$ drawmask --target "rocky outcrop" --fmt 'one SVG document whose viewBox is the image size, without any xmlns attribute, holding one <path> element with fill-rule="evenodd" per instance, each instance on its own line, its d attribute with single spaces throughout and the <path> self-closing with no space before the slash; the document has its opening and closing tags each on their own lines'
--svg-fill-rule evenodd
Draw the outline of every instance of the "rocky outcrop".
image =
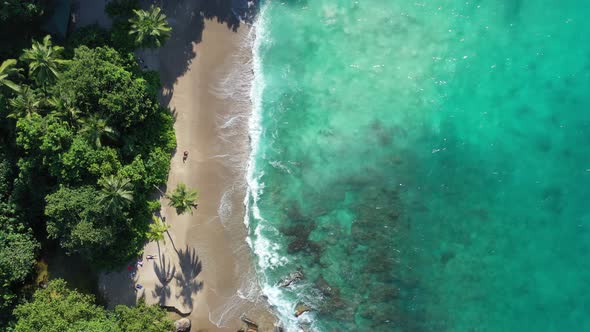
<svg viewBox="0 0 590 332">
<path fill-rule="evenodd" d="M 186 318 L 184 318 L 177 320 L 175 323 L 175 332 L 190 332 L 191 328 L 191 322 L 190 320 Z"/>
<path fill-rule="evenodd" d="M 257 332 L 258 330 L 258 325 L 253 321 L 244 316 L 242 316 L 241 319 L 247 326 L 246 332 Z"/>
<path fill-rule="evenodd" d="M 304 278 L 304 275 L 302 271 L 300 270 L 298 270 L 292 273 L 279 284 L 280 287 L 288 287 L 292 284 Z"/>
<path fill-rule="evenodd" d="M 313 309 L 302 302 L 299 302 L 295 308 L 295 314 L 294 312 L 295 317 L 298 317 L 307 312 L 312 310 Z"/>
</svg>

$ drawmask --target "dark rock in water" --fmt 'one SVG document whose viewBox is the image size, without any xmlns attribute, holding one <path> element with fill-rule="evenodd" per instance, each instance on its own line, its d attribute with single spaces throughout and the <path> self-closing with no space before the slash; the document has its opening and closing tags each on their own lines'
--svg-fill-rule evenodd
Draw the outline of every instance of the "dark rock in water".
<svg viewBox="0 0 590 332">
<path fill-rule="evenodd" d="M 321 275 L 316 279 L 315 284 L 316 288 L 320 290 L 324 296 L 328 297 L 332 297 L 338 294 L 339 290 L 337 288 L 333 288 Z"/>
<path fill-rule="evenodd" d="M 311 327 L 310 323 L 306 322 L 298 324 L 298 326 L 301 332 L 309 332 L 311 331 Z"/>
<path fill-rule="evenodd" d="M 191 322 L 190 320 L 186 318 L 184 318 L 177 320 L 175 323 L 175 332 L 190 332 L 191 328 Z"/>
<path fill-rule="evenodd" d="M 295 317 L 298 317 L 307 312 L 312 310 L 312 308 L 311 308 L 302 302 L 299 302 L 295 308 L 295 314 L 294 312 Z"/>
<path fill-rule="evenodd" d="M 287 250 L 289 254 L 291 254 L 302 251 L 302 250 L 306 249 L 308 243 L 307 239 L 301 238 L 295 238 L 294 240 L 289 243 Z"/>
<path fill-rule="evenodd" d="M 394 285 L 389 283 L 380 283 L 376 282 L 373 286 L 370 291 L 370 297 L 372 301 L 380 303 L 385 303 L 394 300 L 399 297 L 400 293 L 400 289 Z"/>
<path fill-rule="evenodd" d="M 440 260 L 442 264 L 448 264 L 446 263 L 455 257 L 455 253 L 451 251 L 446 251 L 442 253 L 440 257 Z"/>
<path fill-rule="evenodd" d="M 258 325 L 253 321 L 244 316 L 242 316 L 241 319 L 247 326 L 246 332 L 257 332 L 258 330 Z"/>
<path fill-rule="evenodd" d="M 297 270 L 289 275 L 284 281 L 280 283 L 280 287 L 288 287 L 292 284 L 304 278 L 304 275 L 302 271 L 301 270 Z"/>
<path fill-rule="evenodd" d="M 290 255 L 295 253 L 304 251 L 314 255 L 320 254 L 322 250 L 322 246 L 315 242 L 309 241 L 307 237 L 294 237 L 288 246 L 287 251 Z"/>
<path fill-rule="evenodd" d="M 315 228 L 315 224 L 313 222 L 307 223 L 301 222 L 290 226 L 281 228 L 282 233 L 288 236 L 296 237 L 301 238 L 307 238 L 313 230 Z"/>
<path fill-rule="evenodd" d="M 306 219 L 306 218 L 301 211 L 300 207 L 296 204 L 295 204 L 288 209 L 287 210 L 287 215 L 290 221 L 301 221 Z"/>
</svg>

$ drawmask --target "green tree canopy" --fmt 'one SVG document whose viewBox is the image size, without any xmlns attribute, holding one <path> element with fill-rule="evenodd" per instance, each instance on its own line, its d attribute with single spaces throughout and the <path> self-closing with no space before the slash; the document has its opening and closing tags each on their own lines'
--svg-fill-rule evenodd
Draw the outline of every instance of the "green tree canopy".
<svg viewBox="0 0 590 332">
<path fill-rule="evenodd" d="M 165 239 L 164 235 L 168 230 L 171 226 L 163 222 L 163 220 L 159 217 L 155 216 L 154 215 L 152 219 L 153 221 L 149 226 L 149 230 L 146 234 L 146 238 L 147 237 L 149 241 L 163 241 L 165 244 Z"/>
<path fill-rule="evenodd" d="M 82 136 L 75 136 L 68 150 L 63 153 L 54 167 L 50 168 L 50 174 L 58 178 L 60 183 L 71 185 L 83 183 L 92 183 L 105 176 L 115 173 L 121 166 L 121 162 L 117 150 L 110 147 L 97 147 Z"/>
<path fill-rule="evenodd" d="M 80 115 L 80 111 L 77 107 L 74 101 L 70 99 L 66 96 L 57 96 L 53 95 L 47 101 L 47 102 L 51 109 L 51 114 L 69 123 L 74 126 L 78 122 Z"/>
<path fill-rule="evenodd" d="M 124 208 L 130 205 L 133 201 L 133 186 L 128 178 L 126 178 L 115 176 L 110 176 L 100 180 L 99 183 L 101 187 L 101 191 L 98 199 L 100 204 L 101 204 L 111 213 L 120 211 Z"/>
<path fill-rule="evenodd" d="M 71 149 L 72 142 L 74 135 L 70 126 L 59 118 L 51 116 L 44 117 L 37 113 L 33 113 L 29 116 L 19 118 L 16 127 L 16 142 L 18 147 L 24 152 L 24 156 L 35 165 L 42 166 L 43 170 L 48 170 L 50 174 L 56 177 L 70 176 L 69 170 L 63 162 L 64 158 Z M 84 165 L 80 162 L 77 166 Z"/>
<path fill-rule="evenodd" d="M 20 88 L 16 97 L 10 100 L 10 113 L 8 117 L 16 119 L 24 117 L 30 117 L 34 113 L 40 112 L 42 98 L 35 91 L 28 86 L 24 86 Z"/>
<path fill-rule="evenodd" d="M 117 319 L 118 326 L 122 331 L 129 332 L 168 332 L 173 330 L 173 324 L 171 320 L 167 319 L 165 311 L 156 306 L 148 306 L 141 299 L 135 307 L 131 307 L 120 305 L 117 306 L 114 311 Z"/>
<path fill-rule="evenodd" d="M 3 201 L 0 205 L 0 281 L 0 286 L 7 283 L 22 282 L 31 270 L 35 262 L 34 252 L 38 248 L 38 244 L 35 242 L 30 233 L 24 226 L 20 225 L 17 219 L 14 204 Z"/>
<path fill-rule="evenodd" d="M 31 49 L 25 49 L 20 59 L 28 63 L 29 63 L 29 77 L 33 79 L 41 86 L 45 86 L 55 81 L 59 77 L 61 66 L 68 62 L 62 58 L 63 47 L 59 46 L 54 46 L 51 41 L 51 36 L 47 35 L 43 39 L 42 43 L 33 40 Z"/>
<path fill-rule="evenodd" d="M 20 68 L 16 68 L 17 61 L 14 59 L 9 59 L 2 62 L 0 66 L 0 87 L 5 86 L 17 92 L 21 89 L 17 84 L 10 80 L 10 77 L 18 76 L 20 72 Z"/>
<path fill-rule="evenodd" d="M 146 80 L 134 73 L 140 71 L 132 58 L 124 58 L 114 49 L 107 47 L 99 47 L 92 49 L 83 46 L 76 49 L 74 58 L 62 75 L 55 87 L 55 93 L 76 103 L 76 107 L 82 112 L 82 117 L 87 117 L 92 114 L 99 114 L 113 124 L 114 129 L 120 132 L 142 122 L 150 115 L 158 111 L 158 105 L 155 96 L 149 93 L 149 87 Z"/>
<path fill-rule="evenodd" d="M 166 318 L 166 313 L 162 308 L 155 306 L 147 306 L 142 300 L 134 307 L 118 305 L 112 313 L 95 304 L 95 298 L 90 295 L 83 294 L 75 290 L 68 289 L 66 282 L 60 279 L 49 281 L 47 288 L 38 290 L 34 293 L 32 301 L 19 305 L 14 311 L 17 321 L 13 332 L 170 332 L 174 329 L 172 321 Z"/>
<path fill-rule="evenodd" d="M 166 197 L 169 199 L 169 206 L 174 207 L 179 215 L 188 212 L 192 214 L 192 209 L 197 207 L 196 202 L 198 198 L 198 191 L 189 189 L 184 183 L 179 183 L 173 192 Z"/>
<path fill-rule="evenodd" d="M 108 138 L 112 141 L 116 140 L 117 134 L 116 130 L 109 126 L 106 119 L 95 113 L 88 117 L 80 120 L 81 127 L 80 132 L 81 133 L 88 138 L 91 143 L 95 144 L 96 148 L 102 146 L 102 142 L 104 138 Z"/>
<path fill-rule="evenodd" d="M 17 321 L 13 332 L 50 332 L 89 331 L 120 332 L 114 321 L 108 316 L 106 311 L 101 307 L 97 306 L 93 296 L 80 293 L 74 290 L 68 289 L 65 281 L 59 279 L 48 282 L 47 288 L 38 290 L 34 293 L 32 301 L 20 305 L 13 311 Z"/>
<path fill-rule="evenodd" d="M 105 211 L 97 201 L 100 193 L 90 185 L 77 188 L 61 187 L 55 192 L 47 196 L 46 201 L 45 213 L 47 217 L 47 227 L 48 237 L 59 240 L 61 246 L 71 253 L 78 252 L 91 259 L 98 257 L 116 241 L 116 221 L 106 215 Z"/>
<path fill-rule="evenodd" d="M 130 19 L 131 27 L 129 34 L 135 36 L 137 44 L 143 47 L 154 48 L 159 47 L 170 37 L 172 29 L 167 22 L 165 14 L 161 12 L 161 8 L 152 5 L 149 10 L 134 9 L 133 11 L 135 15 Z"/>
<path fill-rule="evenodd" d="M 22 283 L 32 270 L 35 263 L 35 253 L 39 249 L 39 245 L 32 236 L 30 231 L 20 224 L 17 218 L 15 207 L 13 203 L 4 202 L 0 202 L 0 318 L 3 311 L 11 306 L 16 298 L 14 288 Z"/>
</svg>

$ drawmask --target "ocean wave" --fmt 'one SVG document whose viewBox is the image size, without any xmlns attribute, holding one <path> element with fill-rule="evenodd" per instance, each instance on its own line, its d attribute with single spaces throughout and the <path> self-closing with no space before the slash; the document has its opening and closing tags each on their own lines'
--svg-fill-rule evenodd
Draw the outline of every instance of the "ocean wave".
<svg viewBox="0 0 590 332">
<path fill-rule="evenodd" d="M 294 317 L 293 312 L 295 304 L 287 298 L 279 286 L 271 282 L 265 273 L 287 263 L 288 259 L 280 254 L 280 245 L 270 239 L 274 236 L 264 235 L 271 234 L 279 236 L 279 231 L 270 225 L 262 216 L 257 203 L 264 190 L 264 184 L 262 180 L 264 173 L 257 168 L 257 158 L 263 157 L 259 155 L 260 141 L 262 133 L 262 100 L 265 87 L 264 75 L 260 51 L 263 43 L 269 42 L 266 27 L 266 11 L 269 4 L 264 4 L 251 31 L 252 66 L 253 72 L 252 82 L 250 90 L 250 99 L 252 110 L 249 120 L 250 157 L 246 172 L 247 192 L 244 203 L 246 208 L 244 223 L 249 229 L 250 236 L 247 241 L 256 257 L 258 280 L 263 293 L 279 318 L 283 327 L 287 331 L 300 331 L 299 324 L 303 322 L 310 324 L 311 315 L 303 315 L 298 319 Z"/>
</svg>

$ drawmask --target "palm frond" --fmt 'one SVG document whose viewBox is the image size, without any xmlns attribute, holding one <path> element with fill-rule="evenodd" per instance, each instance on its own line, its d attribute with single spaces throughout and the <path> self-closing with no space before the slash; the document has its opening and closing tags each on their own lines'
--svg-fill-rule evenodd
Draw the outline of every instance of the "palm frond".
<svg viewBox="0 0 590 332">
<path fill-rule="evenodd" d="M 192 209 L 197 207 L 196 203 L 198 199 L 198 191 L 189 189 L 184 183 L 179 183 L 176 188 L 171 194 L 167 195 L 167 197 L 169 200 L 169 206 L 174 207 L 179 215 L 188 212 L 192 214 Z"/>
<path fill-rule="evenodd" d="M 29 76 L 34 79 L 39 84 L 44 86 L 52 82 L 60 76 L 60 67 L 68 62 L 62 58 L 62 53 L 64 48 L 60 46 L 54 46 L 51 41 L 51 37 L 48 35 L 43 38 L 42 44 L 34 40 L 31 48 L 23 51 L 22 60 L 29 63 Z"/>
<path fill-rule="evenodd" d="M 20 87 L 15 83 L 10 80 L 9 77 L 14 76 L 20 76 L 21 68 L 16 68 L 17 60 L 13 59 L 7 59 L 0 64 L 0 86 L 5 86 L 11 89 L 16 92 L 20 91 Z"/>
<path fill-rule="evenodd" d="M 129 206 L 133 201 L 133 186 L 129 179 L 115 176 L 109 176 L 109 177 L 101 179 L 100 183 L 101 187 L 101 191 L 98 199 L 99 203 L 106 207 L 107 211 L 112 212 L 119 212 L 125 207 Z"/>
<path fill-rule="evenodd" d="M 135 16 L 129 20 L 131 24 L 131 28 L 129 32 L 130 35 L 135 35 L 135 39 L 138 44 L 150 47 L 160 47 L 171 35 L 172 28 L 169 25 L 166 19 L 166 15 L 161 12 L 161 8 L 152 5 L 148 11 L 142 10 L 134 10 Z"/>
</svg>

